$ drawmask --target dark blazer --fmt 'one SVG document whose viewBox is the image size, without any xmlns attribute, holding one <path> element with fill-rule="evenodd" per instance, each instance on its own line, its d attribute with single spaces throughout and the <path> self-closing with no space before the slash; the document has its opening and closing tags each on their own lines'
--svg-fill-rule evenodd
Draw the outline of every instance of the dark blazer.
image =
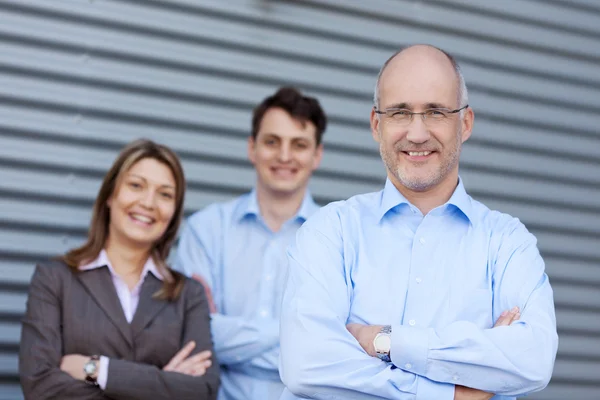
<svg viewBox="0 0 600 400">
<path fill-rule="evenodd" d="M 26 314 L 23 320 L 20 348 L 19 367 L 21 383 L 26 399 L 36 400 L 53 399 L 68 400 L 72 399 L 89 400 L 123 399 L 132 400 L 191 399 L 195 400 L 216 399 L 219 385 L 218 364 L 213 355 L 212 365 L 202 377 L 193 377 L 161 369 L 190 340 L 197 342 L 193 354 L 208 349 L 214 352 L 211 338 L 209 309 L 203 286 L 187 277 L 180 297 L 172 302 L 152 298 L 153 294 L 161 288 L 162 282 L 151 273 L 146 276 L 141 288 L 139 304 L 131 324 L 127 322 L 107 267 L 74 273 L 62 262 L 52 262 L 37 266 L 30 285 Z M 67 354 L 102 355 L 110 358 L 105 390 L 75 379 L 60 370 L 61 357 Z"/>
</svg>

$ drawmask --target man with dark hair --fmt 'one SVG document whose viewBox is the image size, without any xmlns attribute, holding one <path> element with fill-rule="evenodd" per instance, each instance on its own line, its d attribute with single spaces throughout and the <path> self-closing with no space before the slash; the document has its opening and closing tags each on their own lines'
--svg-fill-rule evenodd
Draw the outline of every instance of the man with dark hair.
<svg viewBox="0 0 600 400">
<path fill-rule="evenodd" d="M 257 178 L 255 188 L 249 193 L 229 202 L 211 205 L 189 217 L 180 238 L 175 268 L 203 282 L 211 299 L 212 331 L 216 355 L 222 368 L 219 400 L 263 400 L 278 399 L 284 388 L 279 376 L 279 324 L 282 290 L 287 274 L 286 247 L 291 244 L 297 230 L 309 216 L 319 209 L 307 189 L 310 177 L 321 161 L 323 151 L 322 138 L 327 122 L 326 116 L 317 100 L 303 95 L 294 88 L 284 87 L 258 105 L 253 114 L 251 135 L 248 140 L 248 156 L 256 171 Z"/>
</svg>

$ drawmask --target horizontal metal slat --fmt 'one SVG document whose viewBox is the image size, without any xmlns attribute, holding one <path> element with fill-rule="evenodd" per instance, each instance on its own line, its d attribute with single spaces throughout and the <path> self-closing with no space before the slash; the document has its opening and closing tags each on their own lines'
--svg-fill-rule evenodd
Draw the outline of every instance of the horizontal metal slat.
<svg viewBox="0 0 600 400">
<path fill-rule="evenodd" d="M 15 383 L 8 383 L 2 382 L 0 385 L 0 400 L 23 400 L 24 398 L 20 385 L 21 384 Z"/>
<path fill-rule="evenodd" d="M 595 336 L 600 336 L 600 320 L 598 311 L 591 311 L 575 310 L 575 309 L 558 305 L 556 312 L 557 325 L 560 329 L 568 331 L 575 331 Z"/>
<path fill-rule="evenodd" d="M 600 375 L 600 363 L 592 361 L 585 361 L 577 360 L 579 361 L 565 360 L 564 359 L 555 363 L 553 378 L 563 380 L 572 380 L 576 382 L 585 382 L 591 384 L 598 384 L 598 378 Z"/>
<path fill-rule="evenodd" d="M 560 356 L 569 357 L 594 358 L 600 361 L 600 337 L 587 337 L 579 335 L 563 334 L 559 336 L 559 346 L 558 353 Z M 600 318 L 600 311 L 597 316 Z"/>
<path fill-rule="evenodd" d="M 18 346 L 20 342 L 21 329 L 21 325 L 16 323 L 7 323 L 0 320 L 0 345 L 9 346 Z"/>
<path fill-rule="evenodd" d="M 551 26 L 557 30 L 563 29 L 570 30 L 575 30 L 583 33 L 588 31 L 590 35 L 595 34 L 600 34 L 600 17 L 596 14 L 582 11 L 570 6 L 572 2 L 566 3 L 567 7 L 561 7 L 545 0 L 542 8 L 537 2 L 518 0 L 505 0 L 501 2 L 478 1 L 474 2 L 471 0 L 436 0 L 437 4 L 443 4 L 449 7 L 461 6 L 467 9 L 480 10 L 486 12 L 491 12 L 498 16 L 503 15 L 516 18 L 518 20 L 529 20 Z"/>
<path fill-rule="evenodd" d="M 592 400 L 596 398 L 600 385 L 582 385 L 579 383 L 571 383 L 559 382 L 555 383 L 551 381 L 547 388 L 539 392 L 534 393 L 527 396 L 526 399 L 537 400 L 561 400 L 565 399 L 580 400 Z"/>
</svg>

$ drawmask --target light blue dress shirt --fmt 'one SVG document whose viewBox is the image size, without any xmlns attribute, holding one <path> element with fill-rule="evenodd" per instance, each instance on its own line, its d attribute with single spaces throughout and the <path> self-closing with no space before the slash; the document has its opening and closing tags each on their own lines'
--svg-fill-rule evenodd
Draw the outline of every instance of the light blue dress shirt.
<svg viewBox="0 0 600 400">
<path fill-rule="evenodd" d="M 326 206 L 309 219 L 298 232 L 296 242 L 289 250 L 289 276 L 283 299 L 281 323 L 281 377 L 287 387 L 281 399 L 294 399 L 296 395 L 316 399 L 407 399 L 440 400 L 453 399 L 455 384 L 496 393 L 495 399 L 508 399 L 544 388 L 551 377 L 558 344 L 552 290 L 534 237 L 518 219 L 489 209 L 467 195 L 461 180 L 448 202 L 425 215 L 407 201 L 388 180 L 383 191 L 358 196 Z M 391 364 L 367 355 L 345 327 L 348 322 L 392 326 Z M 521 307 L 521 319 L 510 326 L 491 328 L 502 312 L 515 306 Z"/>
<path fill-rule="evenodd" d="M 284 387 L 278 374 L 279 356 L 279 322 L 283 289 L 287 276 L 287 265 L 286 248 L 293 242 L 296 232 L 305 220 L 319 208 L 310 195 L 306 194 L 297 215 L 286 222 L 278 232 L 271 231 L 261 217 L 255 190 L 232 201 L 211 205 L 189 217 L 182 231 L 176 257 L 175 268 L 187 275 L 197 274 L 203 277 L 211 288 L 217 311 L 212 317 L 211 324 L 216 356 L 222 366 L 219 400 L 264 400 L 279 399 Z"/>
</svg>

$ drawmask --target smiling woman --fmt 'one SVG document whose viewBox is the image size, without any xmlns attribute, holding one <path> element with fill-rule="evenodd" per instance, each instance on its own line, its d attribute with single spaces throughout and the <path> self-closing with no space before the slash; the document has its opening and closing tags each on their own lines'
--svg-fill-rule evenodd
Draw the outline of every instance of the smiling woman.
<svg viewBox="0 0 600 400">
<path fill-rule="evenodd" d="M 87 242 L 82 246 L 72 250 L 56 261 L 37 266 L 31 283 L 26 313 L 23 323 L 19 366 L 22 386 L 27 399 L 216 399 L 219 383 L 218 369 L 212 353 L 208 303 L 201 285 L 170 269 L 166 262 L 182 218 L 185 182 L 183 170 L 177 156 L 168 148 L 148 140 L 138 140 L 127 145 L 121 152 L 105 177 L 95 202 Z"/>
</svg>

